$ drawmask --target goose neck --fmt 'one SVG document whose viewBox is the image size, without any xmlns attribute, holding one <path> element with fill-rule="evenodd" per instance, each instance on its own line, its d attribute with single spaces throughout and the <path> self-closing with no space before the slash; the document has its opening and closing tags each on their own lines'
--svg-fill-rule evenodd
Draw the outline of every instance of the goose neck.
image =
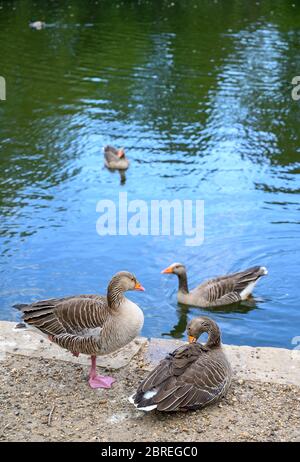
<svg viewBox="0 0 300 462">
<path fill-rule="evenodd" d="M 189 293 L 188 287 L 187 274 L 188 273 L 185 272 L 178 274 L 179 290 L 179 292 L 185 293 L 185 294 Z"/>
<path fill-rule="evenodd" d="M 205 346 L 208 348 L 215 348 L 220 346 L 221 342 L 221 336 L 219 328 L 217 325 L 211 325 L 209 329 L 207 330 L 208 336 L 207 342 L 206 342 Z"/>
<path fill-rule="evenodd" d="M 111 282 L 108 287 L 107 294 L 107 299 L 109 308 L 114 311 L 119 309 L 120 305 L 124 302 L 125 298 L 123 292 L 123 290 L 118 283 L 118 281 L 111 281 Z"/>
</svg>

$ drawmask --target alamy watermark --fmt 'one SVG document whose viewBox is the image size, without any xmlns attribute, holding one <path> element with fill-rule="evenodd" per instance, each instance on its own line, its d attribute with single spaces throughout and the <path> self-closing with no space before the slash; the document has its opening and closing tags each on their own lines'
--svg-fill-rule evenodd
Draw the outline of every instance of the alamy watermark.
<svg viewBox="0 0 300 462">
<path fill-rule="evenodd" d="M 292 80 L 292 85 L 294 85 L 294 87 L 292 90 L 291 95 L 293 100 L 296 101 L 300 100 L 300 76 L 294 76 Z"/>
<path fill-rule="evenodd" d="M 4 77 L 2 76 L 0 76 L 0 100 L 4 100 L 5 102 L 6 98 L 6 81 Z"/>
<path fill-rule="evenodd" d="M 300 336 L 296 336 L 292 338 L 291 343 L 293 345 L 295 345 L 293 349 L 294 350 L 300 350 Z"/>
<path fill-rule="evenodd" d="M 107 199 L 100 200 L 97 204 L 96 211 L 100 213 L 96 226 L 97 232 L 100 236 L 110 235 L 155 236 L 185 236 L 185 246 L 200 246 L 204 240 L 204 200 L 182 200 L 176 199 L 170 200 L 152 200 L 148 202 L 144 200 L 135 199 L 129 201 L 127 192 L 119 193 L 118 203 Z"/>
</svg>

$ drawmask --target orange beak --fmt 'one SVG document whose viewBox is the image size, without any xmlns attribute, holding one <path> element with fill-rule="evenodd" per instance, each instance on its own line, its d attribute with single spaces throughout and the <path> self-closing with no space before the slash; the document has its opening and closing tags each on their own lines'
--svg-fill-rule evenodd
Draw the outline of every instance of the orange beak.
<svg viewBox="0 0 300 462">
<path fill-rule="evenodd" d="M 189 343 L 196 343 L 197 340 L 196 337 L 192 336 L 189 335 L 188 338 Z"/>
<path fill-rule="evenodd" d="M 141 291 L 145 291 L 144 287 L 138 282 L 136 282 L 134 290 Z"/>
<path fill-rule="evenodd" d="M 123 149 L 119 149 L 117 154 L 119 158 L 120 158 L 124 157 L 125 153 Z"/>
<path fill-rule="evenodd" d="M 173 268 L 170 266 L 168 267 L 162 271 L 160 272 L 163 274 L 173 273 Z"/>
</svg>

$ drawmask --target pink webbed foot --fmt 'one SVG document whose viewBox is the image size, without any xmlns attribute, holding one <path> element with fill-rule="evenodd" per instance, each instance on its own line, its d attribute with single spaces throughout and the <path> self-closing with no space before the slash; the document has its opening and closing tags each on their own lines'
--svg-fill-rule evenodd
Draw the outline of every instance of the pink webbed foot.
<svg viewBox="0 0 300 462">
<path fill-rule="evenodd" d="M 94 377 L 90 376 L 89 381 L 89 383 L 90 387 L 94 389 L 99 388 L 111 388 L 112 384 L 117 380 L 113 377 L 96 375 Z"/>
<path fill-rule="evenodd" d="M 111 388 L 111 385 L 117 380 L 113 378 L 108 376 L 101 376 L 96 374 L 96 356 L 92 354 L 91 359 L 91 369 L 89 375 L 89 384 L 91 388 Z"/>
</svg>

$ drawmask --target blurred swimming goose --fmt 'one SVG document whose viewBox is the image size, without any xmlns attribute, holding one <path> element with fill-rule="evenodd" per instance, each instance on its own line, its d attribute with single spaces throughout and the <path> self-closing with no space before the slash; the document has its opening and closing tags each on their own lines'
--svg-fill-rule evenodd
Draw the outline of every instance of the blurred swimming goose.
<svg viewBox="0 0 300 462">
<path fill-rule="evenodd" d="M 104 149 L 104 155 L 105 161 L 104 161 L 107 168 L 111 169 L 126 170 L 129 166 L 129 161 L 126 157 L 124 148 L 117 149 L 111 146 L 107 145 Z"/>
<path fill-rule="evenodd" d="M 161 272 L 169 274 L 177 274 L 179 283 L 177 295 L 177 299 L 179 303 L 196 306 L 205 307 L 214 307 L 231 304 L 245 300 L 250 296 L 255 285 L 260 278 L 268 273 L 265 267 L 256 266 L 242 271 L 215 278 L 204 282 L 189 292 L 188 286 L 186 269 L 184 265 L 180 263 L 174 263 Z"/>
<path fill-rule="evenodd" d="M 198 317 L 189 322 L 187 328 L 190 343 L 182 346 L 166 356 L 138 387 L 136 393 L 128 399 L 140 410 L 149 411 L 156 409 L 165 412 L 195 410 L 216 402 L 225 396 L 230 386 L 232 373 L 230 365 L 221 347 L 221 336 L 219 327 L 213 320 L 207 317 Z M 203 345 L 195 342 L 203 332 L 208 333 L 208 341 Z"/>
<path fill-rule="evenodd" d="M 40 30 L 46 26 L 46 23 L 41 21 L 33 21 L 35 22 L 30 22 L 29 25 L 31 28 L 38 30 Z"/>
<path fill-rule="evenodd" d="M 96 356 L 109 354 L 123 347 L 133 340 L 139 333 L 143 325 L 144 319 L 142 310 L 134 303 L 124 296 L 124 292 L 130 290 L 144 291 L 144 289 L 133 274 L 126 271 L 122 271 L 115 274 L 108 285 L 107 296 L 93 295 L 80 295 L 57 299 L 42 300 L 31 304 L 22 304 L 13 306 L 23 312 L 23 320 L 28 327 L 32 327 L 47 335 L 49 339 L 58 345 L 70 351 L 76 356 L 80 353 L 91 355 L 91 368 L 89 376 L 89 383 L 92 388 L 110 388 L 115 379 L 111 377 L 96 375 Z"/>
</svg>

